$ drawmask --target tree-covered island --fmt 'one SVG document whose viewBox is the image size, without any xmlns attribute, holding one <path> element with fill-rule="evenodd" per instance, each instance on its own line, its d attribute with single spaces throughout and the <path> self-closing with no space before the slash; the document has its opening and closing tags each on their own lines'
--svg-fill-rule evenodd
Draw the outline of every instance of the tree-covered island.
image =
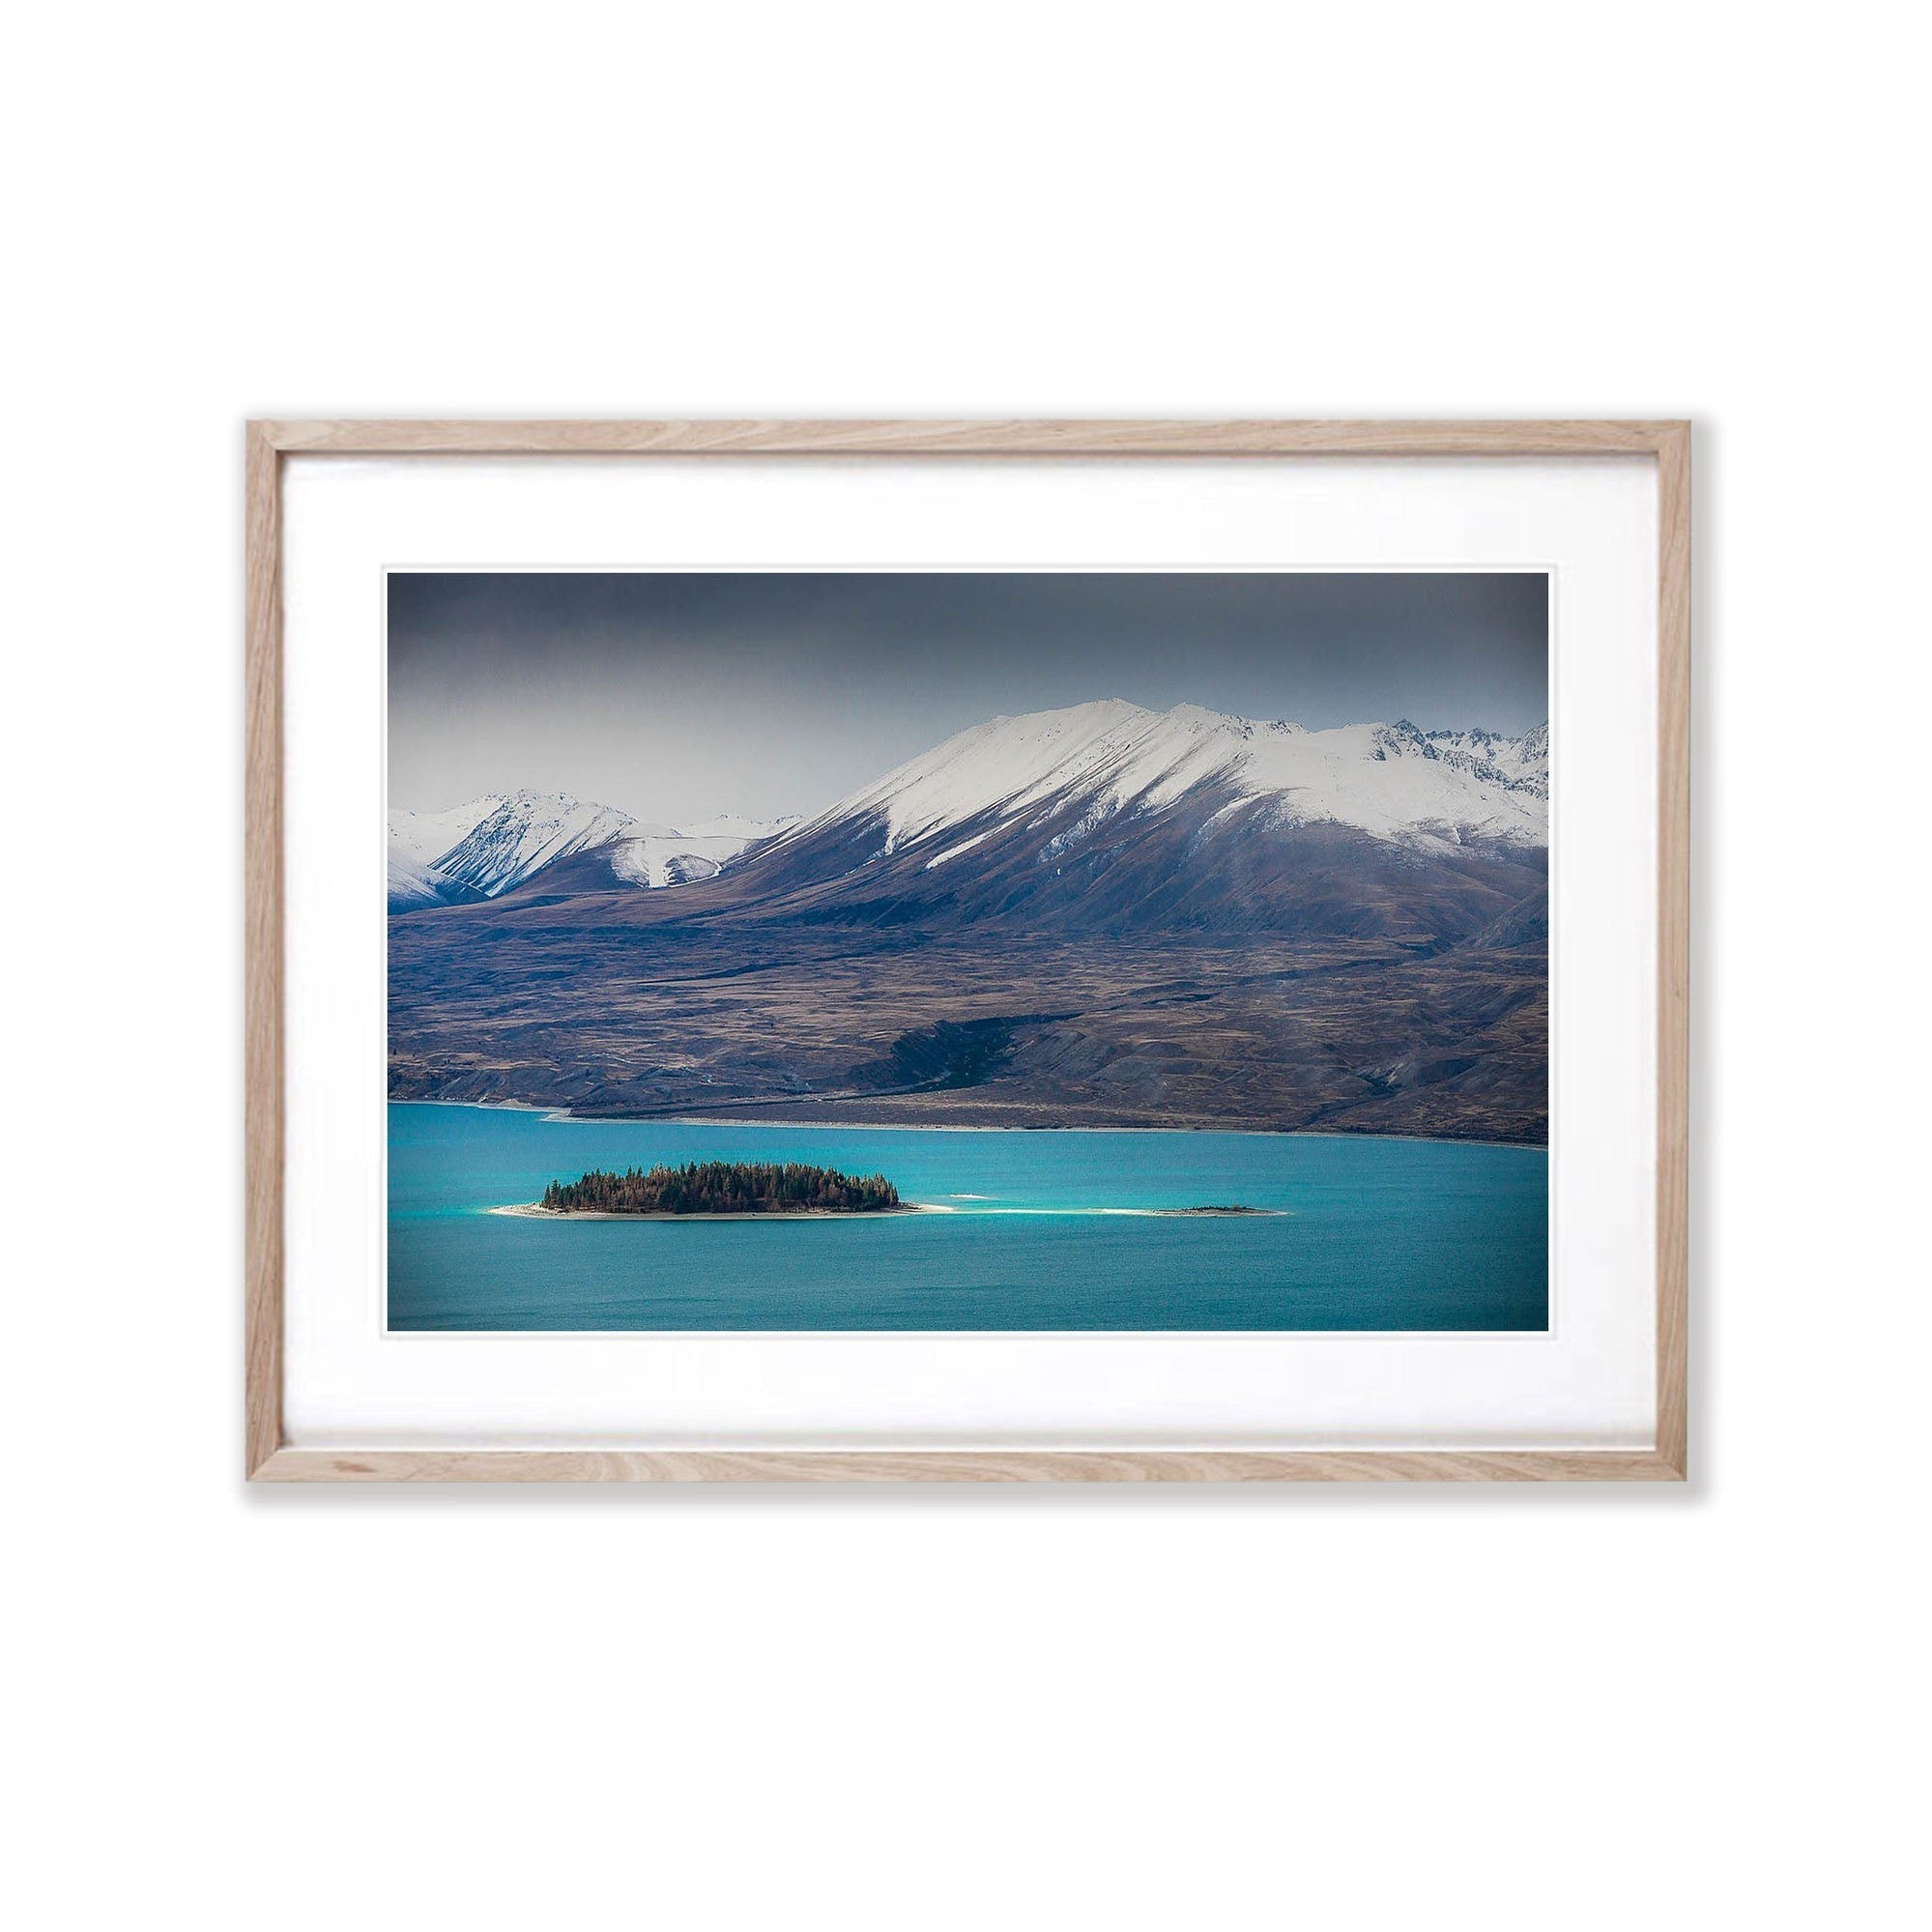
<svg viewBox="0 0 1932 1932">
<path fill-rule="evenodd" d="M 632 1168 L 621 1173 L 593 1169 L 575 1182 L 550 1182 L 540 1203 L 544 1210 L 561 1214 L 731 1215 L 889 1212 L 904 1208 L 896 1187 L 881 1175 L 851 1176 L 830 1168 L 796 1163 L 691 1162 L 679 1167 L 661 1165 L 647 1170 Z"/>
</svg>

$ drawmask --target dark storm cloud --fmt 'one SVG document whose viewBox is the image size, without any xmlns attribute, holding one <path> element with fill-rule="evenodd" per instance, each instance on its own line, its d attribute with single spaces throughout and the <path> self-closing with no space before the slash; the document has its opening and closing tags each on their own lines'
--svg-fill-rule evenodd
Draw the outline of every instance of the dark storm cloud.
<svg viewBox="0 0 1932 1932">
<path fill-rule="evenodd" d="M 1405 717 L 1426 728 L 1480 725 L 1515 733 L 1544 719 L 1547 580 L 1542 573 L 1202 573 L 392 574 L 389 579 L 389 762 L 392 803 L 432 809 L 493 789 L 568 790 L 655 820 L 690 822 L 722 811 L 813 811 L 962 728 L 988 718 L 1119 696 L 1157 709 L 1188 701 L 1226 712 L 1321 726 Z"/>
</svg>

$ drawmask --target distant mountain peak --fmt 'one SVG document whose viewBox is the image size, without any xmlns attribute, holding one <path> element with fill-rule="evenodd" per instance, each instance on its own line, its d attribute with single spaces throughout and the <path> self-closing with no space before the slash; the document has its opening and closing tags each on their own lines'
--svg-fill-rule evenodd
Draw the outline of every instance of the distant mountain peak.
<svg viewBox="0 0 1932 1932">
<path fill-rule="evenodd" d="M 501 798 L 455 846 L 433 860 L 438 870 L 488 897 L 510 889 L 546 864 L 621 836 L 635 822 L 629 815 L 606 806 L 586 803 L 563 792 L 542 793 L 521 791 Z"/>
<path fill-rule="evenodd" d="M 439 812 L 391 811 L 389 823 L 390 865 L 389 904 L 391 911 L 497 896 L 557 859 L 619 838 L 635 822 L 628 815 L 610 807 L 582 802 L 567 793 L 524 790 L 487 794 Z"/>
<path fill-rule="evenodd" d="M 636 827 L 612 847 L 612 873 L 624 882 L 656 890 L 714 877 L 747 850 L 774 837 L 799 822 L 795 814 L 766 821 L 727 813 L 684 827 Z"/>
<path fill-rule="evenodd" d="M 610 852 L 607 879 L 627 886 L 664 887 L 713 877 L 747 848 L 770 839 L 796 822 L 795 816 L 763 821 L 730 814 L 684 827 L 640 822 L 619 809 L 581 800 L 568 792 L 522 790 L 486 794 L 440 812 L 392 811 L 389 815 L 389 908 L 392 913 L 495 898 L 526 882 L 557 862 L 590 852 Z"/>
</svg>

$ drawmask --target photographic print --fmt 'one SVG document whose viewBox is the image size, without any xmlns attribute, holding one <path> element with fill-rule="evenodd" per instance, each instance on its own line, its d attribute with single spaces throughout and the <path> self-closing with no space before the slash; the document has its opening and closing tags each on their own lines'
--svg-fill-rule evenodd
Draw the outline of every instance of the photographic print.
<svg viewBox="0 0 1932 1932">
<path fill-rule="evenodd" d="M 1543 1331 L 1548 1325 L 1549 580 L 1543 572 L 393 572 L 388 574 L 388 1323 L 390 1331 Z"/>
</svg>

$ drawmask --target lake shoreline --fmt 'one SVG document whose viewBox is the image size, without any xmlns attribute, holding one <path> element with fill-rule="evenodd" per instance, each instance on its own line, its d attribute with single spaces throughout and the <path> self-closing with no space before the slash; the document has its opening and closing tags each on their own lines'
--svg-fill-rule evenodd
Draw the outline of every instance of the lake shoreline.
<svg viewBox="0 0 1932 1932">
<path fill-rule="evenodd" d="M 586 1114 L 570 1110 L 519 1101 L 473 1101 L 389 1097 L 385 1104 L 390 1107 L 449 1108 L 536 1115 L 543 1122 L 562 1125 L 728 1128 L 787 1128 L 820 1132 L 854 1131 L 870 1133 L 1042 1135 L 1078 1134 L 1140 1135 L 1219 1135 L 1274 1140 L 1311 1139 L 1364 1143 L 1385 1141 L 1408 1145 L 1514 1148 L 1548 1155 L 1548 1142 L 1389 1133 L 1381 1134 L 1302 1128 L 1266 1128 L 1192 1124 L 1178 1126 L 1062 1124 L 1048 1126 L 1009 1126 L 967 1123 L 810 1119 L 684 1114 Z"/>
</svg>

